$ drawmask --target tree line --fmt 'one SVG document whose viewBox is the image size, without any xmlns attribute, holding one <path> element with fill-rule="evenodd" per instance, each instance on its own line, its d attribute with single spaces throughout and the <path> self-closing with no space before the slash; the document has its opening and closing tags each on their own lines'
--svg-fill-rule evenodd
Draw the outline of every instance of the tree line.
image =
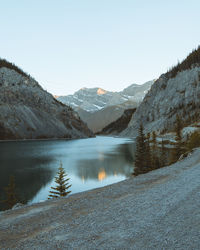
<svg viewBox="0 0 200 250">
<path fill-rule="evenodd" d="M 178 161 L 182 155 L 184 158 L 193 148 L 200 147 L 200 133 L 197 131 L 193 132 L 190 136 L 187 136 L 187 138 L 184 142 L 182 135 L 183 122 L 177 114 L 175 125 L 175 142 L 174 146 L 170 151 L 169 157 L 167 154 L 167 150 L 165 144 L 163 140 L 161 141 L 161 145 L 158 146 L 156 133 L 154 131 L 150 137 L 149 133 L 145 136 L 143 126 L 141 123 L 138 131 L 138 135 L 136 139 L 135 164 L 133 175 L 135 176 L 146 173 L 153 170 L 172 164 Z"/>
<path fill-rule="evenodd" d="M 14 64 L 9 62 L 8 61 L 4 59 L 0 59 L 0 68 L 4 67 L 9 68 L 9 69 L 14 70 L 18 73 L 25 77 L 29 77 L 27 78 L 31 77 L 21 69 Z"/>
<path fill-rule="evenodd" d="M 189 69 L 191 69 L 192 65 L 196 65 L 195 64 L 199 65 L 200 63 L 200 46 L 198 46 L 198 48 L 193 50 L 181 63 L 179 61 L 178 64 L 170 69 L 165 75 L 166 77 L 170 78 L 174 78 L 177 74 L 179 72 Z"/>
<path fill-rule="evenodd" d="M 145 137 L 144 133 L 143 126 L 141 123 L 140 125 L 136 141 L 135 162 L 135 163 L 133 176 L 136 176 L 140 174 L 143 174 L 148 172 L 165 166 L 167 157 L 166 156 L 166 150 L 163 139 L 162 142 L 161 147 L 158 147 L 157 142 L 156 133 L 154 132 L 152 133 L 152 137 L 149 132 Z"/>
</svg>

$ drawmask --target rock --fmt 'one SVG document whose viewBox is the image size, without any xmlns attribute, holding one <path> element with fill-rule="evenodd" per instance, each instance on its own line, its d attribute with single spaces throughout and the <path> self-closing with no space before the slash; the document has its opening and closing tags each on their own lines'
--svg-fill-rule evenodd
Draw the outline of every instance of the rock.
<svg viewBox="0 0 200 250">
<path fill-rule="evenodd" d="M 54 98 L 51 94 L 44 90 L 42 88 L 34 79 L 18 72 L 10 68 L 5 67 L 1 67 L 0 72 L 0 140 L 15 139 L 26 139 L 71 138 L 80 138 L 93 136 L 93 133 L 88 128 L 86 124 L 80 119 L 78 114 L 71 108 L 63 104 Z"/>
<path fill-rule="evenodd" d="M 168 78 L 164 75 L 161 75 L 159 79 L 153 84 L 150 90 L 146 95 L 144 99 L 136 111 L 126 130 L 122 132 L 121 136 L 133 136 L 137 135 L 138 128 L 140 123 L 142 122 L 145 130 L 145 133 L 155 131 L 160 132 L 173 130 L 177 113 L 185 122 L 186 122 L 199 114 L 200 102 L 200 66 L 196 67 L 190 67 L 192 68 L 178 73 L 174 78 Z"/>
<path fill-rule="evenodd" d="M 13 210 L 20 208 L 24 206 L 25 205 L 21 203 L 17 203 L 12 207 L 12 211 Z"/>
</svg>

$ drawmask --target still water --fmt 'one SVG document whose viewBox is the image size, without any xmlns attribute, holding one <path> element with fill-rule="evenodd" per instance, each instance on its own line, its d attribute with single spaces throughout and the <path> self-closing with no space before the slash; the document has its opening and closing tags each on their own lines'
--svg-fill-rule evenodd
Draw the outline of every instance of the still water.
<svg viewBox="0 0 200 250">
<path fill-rule="evenodd" d="M 3 188 L 8 185 L 9 175 L 14 175 L 18 194 L 23 201 L 30 203 L 42 201 L 47 199 L 51 186 L 55 186 L 54 178 L 61 162 L 70 179 L 69 184 L 72 184 L 71 193 L 75 193 L 103 186 L 126 179 L 133 172 L 134 150 L 134 141 L 130 139 L 99 136 L 95 138 L 72 140 L 33 141 L 7 142 L 0 142 L 0 197 L 3 197 Z"/>
</svg>

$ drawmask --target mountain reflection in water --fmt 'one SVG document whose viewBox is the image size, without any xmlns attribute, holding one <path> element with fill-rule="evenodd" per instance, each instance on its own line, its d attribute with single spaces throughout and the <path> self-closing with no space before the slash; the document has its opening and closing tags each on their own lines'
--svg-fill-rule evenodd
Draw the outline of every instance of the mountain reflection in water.
<svg viewBox="0 0 200 250">
<path fill-rule="evenodd" d="M 29 203 L 36 202 L 47 199 L 51 186 L 55 186 L 54 179 L 61 161 L 70 179 L 69 183 L 73 186 L 69 189 L 74 193 L 99 187 L 114 183 L 122 180 L 128 177 L 133 172 L 134 150 L 134 141 L 130 139 L 124 138 L 102 137 L 77 140 L 63 140 L 41 141 L 5 142 L 0 143 L 0 157 L 1 161 L 0 172 L 0 197 L 3 197 L 4 192 L 3 189 L 8 184 L 9 176 L 14 174 L 16 181 L 16 185 L 20 196 L 25 202 L 29 201 Z"/>
<path fill-rule="evenodd" d="M 116 149 L 110 152 L 98 153 L 98 159 L 79 160 L 78 164 L 77 162 L 76 175 L 78 176 L 86 182 L 88 180 L 96 180 L 101 181 L 106 178 L 110 176 L 125 175 L 123 176 L 127 177 L 131 175 L 129 174 L 133 172 L 133 162 L 134 160 L 133 155 L 134 149 L 132 144 L 124 144 L 120 145 L 116 145 Z"/>
<path fill-rule="evenodd" d="M 100 170 L 98 174 L 98 180 L 101 181 L 106 178 L 106 173 L 104 169 L 100 169 Z"/>
</svg>

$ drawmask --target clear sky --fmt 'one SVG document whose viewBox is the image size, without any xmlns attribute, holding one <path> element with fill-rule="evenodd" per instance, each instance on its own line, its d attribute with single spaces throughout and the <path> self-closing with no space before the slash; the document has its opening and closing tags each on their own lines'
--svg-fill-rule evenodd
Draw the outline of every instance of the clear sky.
<svg viewBox="0 0 200 250">
<path fill-rule="evenodd" d="M 141 84 L 158 77 L 179 60 L 184 59 L 191 50 L 200 44 L 200 0 L 194 0 L 77 0 L 0 0 L 0 57 L 13 62 L 35 78 L 44 88 L 53 94 L 62 95 L 70 94 L 82 87 L 101 87 L 109 90 L 118 91 L 133 83 Z"/>
</svg>

